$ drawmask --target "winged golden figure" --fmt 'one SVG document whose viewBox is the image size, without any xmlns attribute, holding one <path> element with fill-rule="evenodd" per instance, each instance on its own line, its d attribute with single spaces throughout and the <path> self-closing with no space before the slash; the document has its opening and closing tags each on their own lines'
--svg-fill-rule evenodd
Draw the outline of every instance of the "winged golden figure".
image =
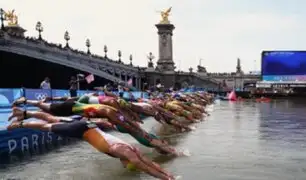
<svg viewBox="0 0 306 180">
<path fill-rule="evenodd" d="M 170 22 L 168 18 L 170 14 L 172 7 L 168 8 L 168 9 L 164 11 L 160 11 L 160 12 L 162 19 L 160 22 L 160 23 L 165 24 L 169 24 Z"/>
<path fill-rule="evenodd" d="M 15 12 L 14 8 L 12 11 L 9 11 L 5 12 L 4 10 L 4 20 L 8 21 L 8 26 L 14 26 L 18 25 L 18 19 L 17 15 L 14 14 Z"/>
</svg>

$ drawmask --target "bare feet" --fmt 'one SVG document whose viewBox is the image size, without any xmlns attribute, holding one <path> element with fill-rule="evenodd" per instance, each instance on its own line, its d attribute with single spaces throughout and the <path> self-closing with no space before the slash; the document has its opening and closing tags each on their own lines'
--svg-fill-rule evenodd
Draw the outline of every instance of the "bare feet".
<svg viewBox="0 0 306 180">
<path fill-rule="evenodd" d="M 19 98 L 12 103 L 12 106 L 16 106 L 22 104 L 24 104 L 26 102 L 26 98 L 25 97 L 21 97 Z"/>
<path fill-rule="evenodd" d="M 20 121 L 13 121 L 8 127 L 7 125 L 7 130 L 12 130 L 20 127 Z"/>
<path fill-rule="evenodd" d="M 13 118 L 17 118 L 17 121 L 22 121 L 24 118 L 24 111 L 16 107 L 15 106 L 12 110 L 12 114 L 9 116 L 8 121 L 11 121 Z"/>
</svg>

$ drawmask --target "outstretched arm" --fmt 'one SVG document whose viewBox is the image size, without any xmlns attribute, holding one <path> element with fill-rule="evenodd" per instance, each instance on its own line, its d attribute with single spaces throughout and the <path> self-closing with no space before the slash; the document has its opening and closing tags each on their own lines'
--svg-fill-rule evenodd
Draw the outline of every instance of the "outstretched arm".
<svg viewBox="0 0 306 180">
<path fill-rule="evenodd" d="M 140 118 L 138 114 L 133 111 L 128 107 L 124 106 L 126 107 L 121 107 L 121 108 L 131 115 L 135 121 L 136 121 L 143 124 L 144 123 Z"/>
<path fill-rule="evenodd" d="M 113 124 L 107 121 L 107 119 L 101 119 L 103 118 L 99 119 L 101 118 L 97 119 L 90 119 L 90 121 L 94 122 L 100 129 L 115 130 L 115 128 Z"/>
</svg>

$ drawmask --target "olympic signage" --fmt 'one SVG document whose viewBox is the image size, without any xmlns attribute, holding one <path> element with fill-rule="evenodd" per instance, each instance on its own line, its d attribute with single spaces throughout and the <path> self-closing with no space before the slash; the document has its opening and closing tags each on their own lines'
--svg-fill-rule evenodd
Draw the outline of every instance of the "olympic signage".
<svg viewBox="0 0 306 180">
<path fill-rule="evenodd" d="M 42 100 L 46 98 L 46 97 L 50 97 L 52 96 L 52 92 L 51 90 L 37 89 L 25 89 L 25 96 L 27 99 L 38 100 Z"/>
<path fill-rule="evenodd" d="M 42 100 L 47 97 L 69 97 L 70 95 L 69 91 L 67 90 L 59 90 L 51 89 L 53 90 L 35 89 L 0 89 L 0 107 L 3 106 L 10 106 L 11 103 L 16 99 L 22 96 L 24 96 L 28 99 L 37 100 Z M 137 98 L 143 97 L 147 97 L 147 93 L 141 92 L 133 92 L 134 97 Z M 92 93 L 96 91 L 85 91 L 81 90 L 79 91 L 78 92 L 78 97 L 87 93 Z M 127 98 L 129 97 L 129 93 L 125 92 L 124 97 Z M 99 91 L 99 95 L 103 95 L 104 93 Z M 114 92 L 112 93 L 118 94 L 118 92 Z"/>
<path fill-rule="evenodd" d="M 25 156 L 29 155 L 42 153 L 46 151 L 50 150 L 54 147 L 56 147 L 66 143 L 70 140 L 67 138 L 63 138 L 54 134 L 50 132 L 38 131 L 26 129 L 17 129 L 10 132 L 1 131 L 0 136 L 0 144 L 1 148 L 0 155 L 0 163 L 6 163 L 10 162 L 14 159 Z"/>
</svg>

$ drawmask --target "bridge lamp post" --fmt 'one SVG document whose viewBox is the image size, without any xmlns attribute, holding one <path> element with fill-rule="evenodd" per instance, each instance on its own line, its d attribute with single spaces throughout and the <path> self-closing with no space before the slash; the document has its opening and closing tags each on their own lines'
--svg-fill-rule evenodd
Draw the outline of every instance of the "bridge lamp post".
<svg viewBox="0 0 306 180">
<path fill-rule="evenodd" d="M 87 54 L 91 54 L 90 49 L 91 43 L 89 39 L 86 40 Z"/>
<path fill-rule="evenodd" d="M 4 30 L 4 11 L 1 7 L 0 10 L 0 15 L 1 25 L 1 29 Z"/>
<path fill-rule="evenodd" d="M 133 66 L 132 62 L 133 58 L 132 54 L 131 53 L 129 57 L 130 63 L 130 65 Z"/>
<path fill-rule="evenodd" d="M 107 59 L 108 57 L 107 56 L 108 48 L 105 44 L 104 47 L 104 54 L 105 52 L 104 58 Z"/>
<path fill-rule="evenodd" d="M 70 36 L 68 31 L 65 31 L 64 38 L 66 42 L 66 47 L 69 48 L 69 44 Z"/>
<path fill-rule="evenodd" d="M 199 66 L 202 66 L 202 60 L 204 59 L 200 58 L 199 61 Z"/>
<path fill-rule="evenodd" d="M 37 30 L 39 34 L 38 39 L 41 40 L 42 40 L 41 32 L 43 32 L 43 27 L 41 22 L 39 20 L 36 25 L 36 32 Z"/>
<path fill-rule="evenodd" d="M 153 62 L 152 61 L 155 57 L 151 51 L 147 57 L 149 60 L 148 67 L 153 67 Z"/>
<path fill-rule="evenodd" d="M 118 58 L 119 56 L 118 62 L 121 63 L 122 62 L 121 59 L 122 54 L 121 50 L 118 50 Z"/>
</svg>

